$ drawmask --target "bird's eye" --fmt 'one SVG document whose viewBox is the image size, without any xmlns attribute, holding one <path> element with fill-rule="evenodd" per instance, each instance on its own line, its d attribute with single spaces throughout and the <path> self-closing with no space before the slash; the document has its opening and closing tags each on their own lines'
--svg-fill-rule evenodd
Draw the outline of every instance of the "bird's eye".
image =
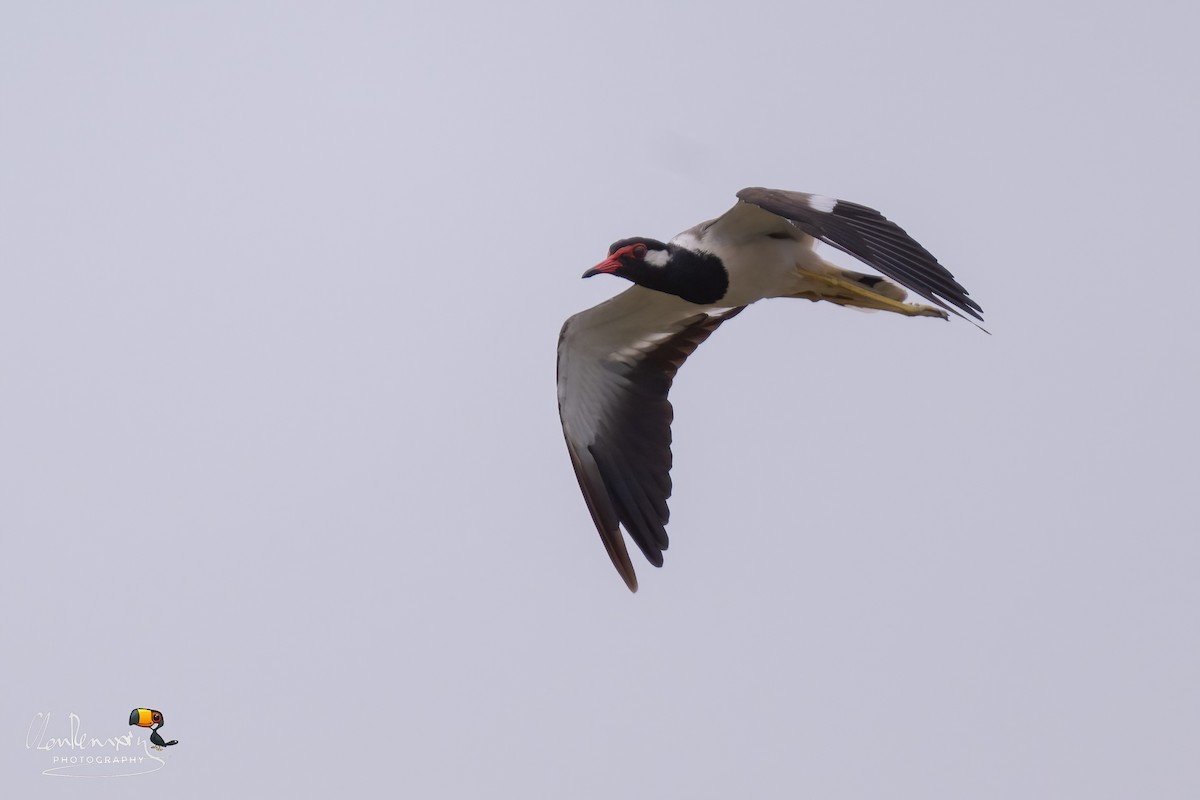
<svg viewBox="0 0 1200 800">
<path fill-rule="evenodd" d="M 632 250 L 634 256 L 639 259 L 644 258 L 647 252 L 646 245 L 639 244 L 634 246 L 633 251 Z"/>
</svg>

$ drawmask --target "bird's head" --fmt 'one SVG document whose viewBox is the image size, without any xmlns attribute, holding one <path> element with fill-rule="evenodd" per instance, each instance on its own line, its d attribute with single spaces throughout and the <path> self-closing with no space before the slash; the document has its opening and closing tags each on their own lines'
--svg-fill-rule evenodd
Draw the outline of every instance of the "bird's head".
<svg viewBox="0 0 1200 800">
<path fill-rule="evenodd" d="M 653 276 L 664 268 L 670 258 L 669 246 L 657 240 L 645 238 L 632 238 L 618 241 L 611 245 L 606 259 L 585 272 L 582 277 L 586 278 L 599 274 L 612 274 L 637 283 L 645 283 L 648 277 L 653 283 Z"/>
<path fill-rule="evenodd" d="M 146 708 L 138 708 L 131 712 L 129 724 L 144 727 L 153 728 L 158 725 L 160 728 L 163 723 L 163 716 L 160 711 Z"/>
<path fill-rule="evenodd" d="M 728 275 L 720 259 L 710 253 L 669 245 L 657 240 L 645 238 L 632 238 L 619 241 L 610 246 L 608 258 L 584 273 L 584 279 L 599 274 L 617 275 L 643 287 L 673 295 L 699 305 L 716 304 L 725 294 L 728 288 Z"/>
</svg>

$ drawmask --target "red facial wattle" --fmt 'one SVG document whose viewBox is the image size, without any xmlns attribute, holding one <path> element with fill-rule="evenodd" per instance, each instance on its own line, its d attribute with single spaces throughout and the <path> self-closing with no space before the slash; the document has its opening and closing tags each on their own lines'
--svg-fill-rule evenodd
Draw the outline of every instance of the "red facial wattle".
<svg viewBox="0 0 1200 800">
<path fill-rule="evenodd" d="M 625 258 L 641 260 L 645 255 L 647 250 L 646 245 L 638 243 L 619 248 L 610 254 L 608 258 L 585 272 L 582 277 L 587 278 L 599 274 L 611 274 L 621 269 L 624 265 L 621 259 Z"/>
</svg>

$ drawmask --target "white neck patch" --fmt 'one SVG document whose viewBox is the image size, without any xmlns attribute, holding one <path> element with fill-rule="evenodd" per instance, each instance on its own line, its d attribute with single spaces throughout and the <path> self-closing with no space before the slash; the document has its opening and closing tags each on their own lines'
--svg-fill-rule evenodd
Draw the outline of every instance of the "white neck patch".
<svg viewBox="0 0 1200 800">
<path fill-rule="evenodd" d="M 668 250 L 648 249 L 643 261 L 657 267 L 664 267 L 670 258 Z"/>
</svg>

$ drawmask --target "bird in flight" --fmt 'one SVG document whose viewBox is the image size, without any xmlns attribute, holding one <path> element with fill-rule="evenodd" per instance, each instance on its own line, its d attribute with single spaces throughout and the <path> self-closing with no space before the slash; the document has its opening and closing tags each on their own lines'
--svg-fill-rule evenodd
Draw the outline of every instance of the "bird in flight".
<svg viewBox="0 0 1200 800">
<path fill-rule="evenodd" d="M 567 447 L 582 493 L 610 559 L 631 591 L 637 591 L 637 578 L 621 532 L 622 526 L 651 564 L 661 568 L 668 543 L 672 407 L 667 397 L 675 375 L 688 356 L 724 322 L 761 298 L 799 298 L 913 316 L 949 318 L 947 312 L 982 322 L 982 308 L 938 261 L 906 232 L 871 208 L 827 196 L 749 187 L 737 193 L 738 202 L 722 216 L 684 231 L 667 243 L 648 238 L 621 239 L 610 246 L 607 258 L 582 275 L 614 274 L 635 284 L 619 295 L 569 318 L 560 332 L 557 359 L 558 404 Z M 817 240 L 845 252 L 887 277 L 844 270 L 823 260 L 813 249 Z M 906 287 L 935 305 L 906 303 Z"/>
</svg>

